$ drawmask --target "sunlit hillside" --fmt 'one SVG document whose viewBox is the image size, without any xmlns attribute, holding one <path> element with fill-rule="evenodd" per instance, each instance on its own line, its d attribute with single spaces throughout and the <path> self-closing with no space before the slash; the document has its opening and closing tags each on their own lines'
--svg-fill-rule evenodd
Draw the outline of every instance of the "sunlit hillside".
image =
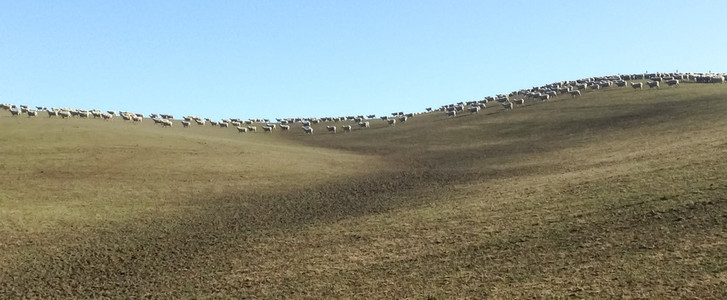
<svg viewBox="0 0 727 300">
<path fill-rule="evenodd" d="M 727 298 L 727 84 L 682 83 L 678 86 L 638 90 L 627 86 L 584 91 L 580 97 L 561 95 L 547 101 L 529 100 L 510 111 L 495 103 L 477 113 L 463 112 L 452 118 L 441 111 L 419 114 L 390 127 L 383 119 L 370 120 L 370 128 L 361 128 L 351 121 L 312 124 L 313 134 L 305 134 L 298 123 L 288 131 L 240 133 L 235 128 L 162 126 L 147 120 L 137 123 L 121 120 L 17 116 L 0 109 L 0 298 L 340 298 L 427 299 L 476 298 Z M 337 133 L 327 133 L 326 126 L 337 125 Z M 341 125 L 353 125 L 351 132 L 343 132 Z"/>
</svg>

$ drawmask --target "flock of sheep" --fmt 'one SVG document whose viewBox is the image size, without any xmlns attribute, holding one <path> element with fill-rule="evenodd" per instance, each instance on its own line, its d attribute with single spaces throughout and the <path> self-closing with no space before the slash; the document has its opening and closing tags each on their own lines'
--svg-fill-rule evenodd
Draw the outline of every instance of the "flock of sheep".
<svg viewBox="0 0 727 300">
<path fill-rule="evenodd" d="M 357 123 L 359 128 L 370 128 L 369 119 L 375 118 L 375 114 L 366 116 L 354 116 L 331 118 L 301 118 L 277 119 L 277 123 L 271 123 L 270 119 L 255 119 L 243 120 L 234 118 L 217 121 L 196 116 L 184 116 L 180 122 L 184 129 L 193 125 L 200 126 L 210 125 L 225 128 L 235 127 L 240 133 L 251 132 L 257 132 L 258 127 L 253 125 L 262 122 L 261 128 L 263 132 L 272 132 L 278 128 L 282 131 L 289 131 L 293 123 L 300 123 L 303 131 L 308 134 L 313 134 L 312 124 L 317 124 L 323 122 L 353 121 Z M 68 118 L 95 119 L 111 120 L 118 116 L 124 120 L 133 123 L 142 123 L 145 117 L 143 114 L 123 111 L 106 111 L 63 108 L 50 108 L 37 106 L 33 109 L 26 105 L 17 106 L 12 104 L 0 103 L 0 108 L 10 112 L 12 116 L 27 115 L 28 118 L 38 117 L 41 112 L 47 113 L 48 117 Z M 174 127 L 174 116 L 167 114 L 151 114 L 147 117 L 162 127 Z M 327 126 L 327 132 L 337 133 L 337 126 Z M 350 132 L 354 127 L 350 125 L 342 125 L 343 131 Z M 395 124 L 395 120 L 390 119 L 389 124 Z M 407 116 L 402 114 L 402 120 L 406 120 Z"/>
<path fill-rule="evenodd" d="M 519 90 L 506 94 L 499 94 L 493 97 L 489 96 L 477 101 L 460 102 L 440 107 L 437 111 L 444 111 L 449 117 L 454 117 L 463 112 L 476 113 L 486 108 L 489 102 L 498 102 L 505 110 L 512 110 L 518 105 L 523 105 L 527 100 L 546 101 L 559 95 L 566 94 L 572 97 L 577 97 L 587 90 L 596 90 L 614 86 L 624 87 L 629 85 L 635 89 L 644 89 L 644 84 L 651 88 L 660 88 L 660 81 L 669 86 L 678 86 L 681 81 L 688 81 L 700 83 L 725 83 L 725 74 L 697 73 L 652 73 L 650 74 L 642 74 L 620 75 L 588 78 L 571 81 L 556 82 L 542 86 Z M 433 111 L 432 107 L 425 109 L 429 112 Z"/>
<path fill-rule="evenodd" d="M 651 88 L 660 88 L 660 82 L 670 86 L 678 86 L 681 80 L 699 83 L 725 83 L 725 74 L 703 73 L 651 73 L 584 78 L 573 81 L 556 82 L 542 86 L 519 90 L 506 94 L 485 97 L 481 100 L 462 102 L 442 106 L 438 109 L 426 108 L 426 112 L 440 111 L 451 117 L 455 117 L 465 111 L 474 114 L 488 107 L 489 102 L 497 102 L 506 110 L 512 110 L 518 105 L 524 105 L 527 99 L 534 101 L 546 101 L 560 95 L 566 94 L 572 97 L 577 97 L 587 90 L 596 90 L 613 86 L 622 87 L 629 85 L 635 89 L 644 89 L 644 84 Z M 282 131 L 289 131 L 292 124 L 299 124 L 305 134 L 313 134 L 312 124 L 351 121 L 362 129 L 370 127 L 370 119 L 376 119 L 376 115 L 314 118 L 294 118 L 278 119 L 273 123 L 268 119 L 255 119 L 243 120 L 234 118 L 217 121 L 196 116 L 185 116 L 180 122 L 183 127 L 212 125 L 222 128 L 235 127 L 240 133 L 251 132 L 257 132 L 257 128 L 254 124 L 261 123 L 263 132 L 272 132 L 278 128 Z M 33 110 L 26 105 L 16 105 L 0 103 L 0 108 L 10 112 L 12 116 L 27 115 L 28 118 L 37 117 L 43 112 L 50 118 L 78 118 L 111 120 L 117 115 L 125 121 L 133 123 L 142 123 L 145 115 L 139 113 L 76 109 L 64 108 L 49 108 L 37 106 Z M 379 117 L 390 126 L 405 122 L 419 113 L 394 112 L 389 116 Z M 174 116 L 166 114 L 151 114 L 147 117 L 163 127 L 173 127 Z M 337 133 L 337 125 L 327 125 L 326 130 L 330 133 Z M 343 132 L 351 132 L 355 125 L 342 125 Z"/>
</svg>

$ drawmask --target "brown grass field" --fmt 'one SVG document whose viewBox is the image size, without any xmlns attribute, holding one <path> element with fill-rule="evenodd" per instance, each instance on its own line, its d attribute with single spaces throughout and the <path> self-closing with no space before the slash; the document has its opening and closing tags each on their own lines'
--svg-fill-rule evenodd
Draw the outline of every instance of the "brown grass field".
<svg viewBox="0 0 727 300">
<path fill-rule="evenodd" d="M 294 299 L 629 298 L 727 299 L 727 84 L 683 84 L 677 88 L 635 90 L 629 87 L 589 91 L 579 98 L 564 96 L 506 111 L 493 106 L 475 115 L 464 114 L 452 119 L 439 112 L 419 115 L 391 128 L 379 119 L 372 121 L 372 128 L 328 134 L 322 122 L 309 137 L 296 124 L 291 132 L 247 133 L 205 126 L 161 128 L 148 121 L 135 125 L 116 118 L 111 120 L 12 117 L 0 109 L 0 298 L 290 298 Z"/>
</svg>

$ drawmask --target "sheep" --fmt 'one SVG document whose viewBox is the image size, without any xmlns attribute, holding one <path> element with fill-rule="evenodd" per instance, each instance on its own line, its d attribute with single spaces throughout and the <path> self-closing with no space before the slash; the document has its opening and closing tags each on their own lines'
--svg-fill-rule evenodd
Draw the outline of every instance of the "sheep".
<svg viewBox="0 0 727 300">
<path fill-rule="evenodd" d="M 291 126 L 283 124 L 281 125 L 280 126 L 281 130 L 284 131 L 289 131 L 290 127 Z"/>
<path fill-rule="evenodd" d="M 402 123 L 407 121 L 410 116 L 404 115 L 405 116 L 400 116 L 399 119 L 400 122 Z"/>
<path fill-rule="evenodd" d="M 143 122 L 143 117 L 138 115 L 133 115 L 131 116 L 130 116 L 134 123 L 139 123 Z M 155 123 L 162 123 L 162 125 L 164 125 L 163 122 L 157 122 L 158 119 L 154 119 L 155 121 Z"/>
<path fill-rule="evenodd" d="M 307 134 L 309 134 L 309 135 L 313 133 L 313 128 L 311 127 L 306 126 L 302 126 L 303 131 Z"/>
<path fill-rule="evenodd" d="M 29 118 L 32 117 L 34 117 L 38 115 L 38 111 L 34 110 L 27 110 L 27 114 Z"/>
<path fill-rule="evenodd" d="M 666 84 L 669 86 L 679 86 L 679 80 L 675 79 L 670 80 L 666 81 Z"/>
<path fill-rule="evenodd" d="M 195 122 L 199 125 L 205 125 L 205 121 L 200 119 L 195 119 Z"/>
<path fill-rule="evenodd" d="M 352 130 L 352 126 L 350 125 L 343 125 L 342 128 L 343 128 L 345 132 L 350 132 Z"/>
<path fill-rule="evenodd" d="M 448 111 L 446 112 L 447 116 L 451 117 L 455 117 L 457 113 L 455 112 L 457 111 L 451 110 L 453 111 Z"/>
<path fill-rule="evenodd" d="M 391 126 L 395 126 L 396 124 L 396 119 L 390 119 L 388 120 L 387 121 L 388 125 Z"/>
<path fill-rule="evenodd" d="M 574 91 L 570 91 L 569 93 L 572 97 L 573 98 L 578 97 L 576 96 L 581 96 L 581 92 L 578 90 L 572 90 Z"/>
<path fill-rule="evenodd" d="M 328 132 L 333 133 L 335 134 L 336 132 L 336 128 L 337 130 L 336 126 L 328 126 L 326 127 L 328 131 Z"/>
<path fill-rule="evenodd" d="M 510 110 L 512 110 L 514 107 L 513 103 L 508 101 L 507 102 L 501 103 L 504 108 Z"/>
<path fill-rule="evenodd" d="M 479 112 L 481 108 L 478 106 L 474 106 L 469 109 L 469 110 L 471 114 L 476 113 L 478 113 Z"/>
<path fill-rule="evenodd" d="M 172 127 L 173 124 L 171 120 L 167 119 L 161 119 L 161 123 L 163 127 Z"/>
<path fill-rule="evenodd" d="M 184 120 L 186 121 L 182 121 L 181 124 L 184 125 L 182 126 L 186 128 L 190 126 L 191 124 L 191 122 Z"/>
<path fill-rule="evenodd" d="M 12 116 L 19 116 L 20 112 L 19 110 L 15 109 L 16 110 L 12 109 L 10 111 Z"/>
<path fill-rule="evenodd" d="M 58 111 L 52 110 L 47 110 L 48 116 L 49 118 L 53 116 L 58 116 Z"/>
<path fill-rule="evenodd" d="M 359 122 L 358 125 L 362 128 L 368 128 L 370 127 L 370 123 L 368 122 Z"/>
<path fill-rule="evenodd" d="M 247 127 L 249 131 L 254 132 L 256 132 L 257 127 L 255 126 L 249 126 Z"/>
<path fill-rule="evenodd" d="M 725 77 L 723 76 L 713 76 L 709 78 L 709 83 L 721 83 L 721 84 L 725 83 Z"/>
<path fill-rule="evenodd" d="M 643 89 L 643 82 L 640 82 L 636 83 L 632 82 L 631 85 L 634 89 Z"/>
<path fill-rule="evenodd" d="M 102 113 L 102 115 L 101 115 L 104 120 L 110 120 L 112 119 L 114 115 L 109 113 Z"/>
<path fill-rule="evenodd" d="M 220 128 L 227 128 L 229 127 L 229 123 L 225 122 L 220 122 L 219 125 Z"/>
<path fill-rule="evenodd" d="M 248 128 L 239 126 L 237 127 L 236 127 L 239 133 L 246 133 L 248 130 Z"/>
<path fill-rule="evenodd" d="M 647 83 L 650 88 L 652 88 L 656 87 L 658 90 L 659 86 L 659 81 L 652 81 Z"/>
<path fill-rule="evenodd" d="M 64 110 L 62 110 L 58 112 L 58 115 L 64 119 L 67 118 L 69 118 L 73 115 L 69 112 L 71 111 Z"/>
</svg>

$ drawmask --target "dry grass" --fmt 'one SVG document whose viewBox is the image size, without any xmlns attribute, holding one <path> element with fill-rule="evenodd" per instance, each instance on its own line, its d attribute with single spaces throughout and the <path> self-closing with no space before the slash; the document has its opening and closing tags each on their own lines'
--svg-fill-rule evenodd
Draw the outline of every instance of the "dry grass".
<svg viewBox="0 0 727 300">
<path fill-rule="evenodd" d="M 313 137 L 301 132 L 244 135 L 218 128 L 161 128 L 95 120 L 17 119 L 0 110 L 0 140 L 9 141 L 0 146 L 0 272 L 0 293 L 6 297 L 76 298 L 81 297 L 268 298 L 546 298 L 725 298 L 727 289 L 727 159 L 727 118 L 727 85 L 684 84 L 680 87 L 638 91 L 624 87 L 587 92 L 579 99 L 561 98 L 545 103 L 532 103 L 509 112 L 490 107 L 479 114 L 449 118 L 440 113 L 420 115 L 391 129 L 378 119 L 367 130 L 323 135 L 325 123 L 317 126 Z"/>
</svg>

